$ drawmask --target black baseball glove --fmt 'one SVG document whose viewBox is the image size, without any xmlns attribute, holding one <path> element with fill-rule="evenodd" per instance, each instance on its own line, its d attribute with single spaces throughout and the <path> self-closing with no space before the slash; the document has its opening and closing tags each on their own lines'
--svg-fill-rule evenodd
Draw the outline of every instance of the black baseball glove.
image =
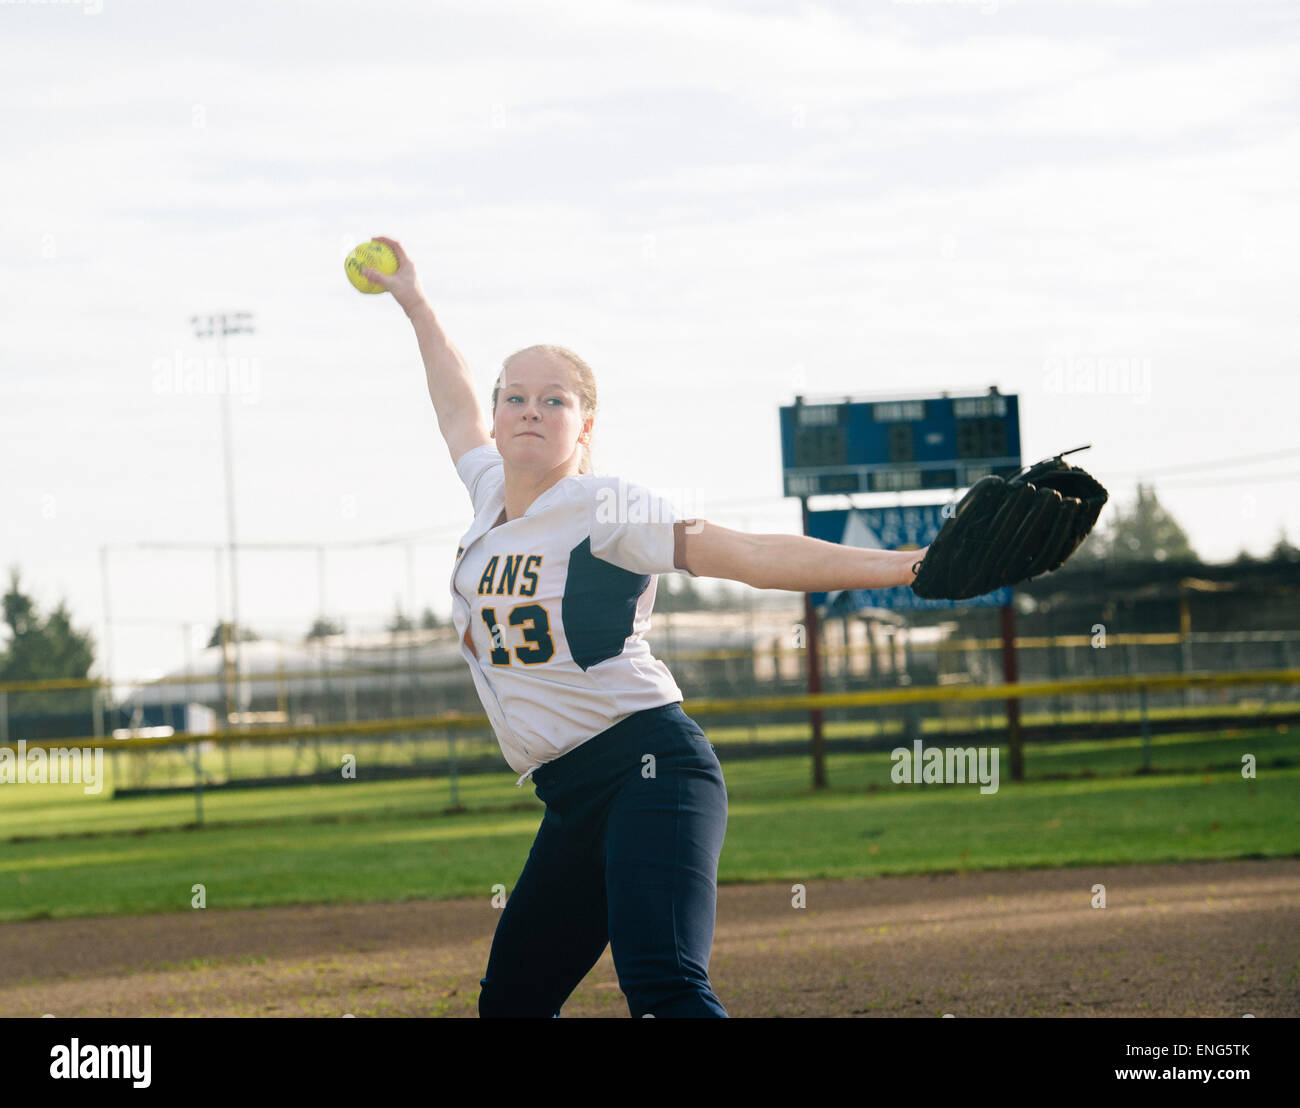
<svg viewBox="0 0 1300 1108">
<path fill-rule="evenodd" d="M 1109 496 L 1106 490 L 1086 472 L 1063 461 L 1063 456 L 1089 447 L 1080 447 L 1037 463 L 1008 481 L 997 475 L 987 475 L 972 485 L 929 546 L 924 559 L 912 566 L 916 575 L 910 588 L 922 598 L 958 600 L 979 596 L 1059 568 L 1089 534 Z"/>
</svg>

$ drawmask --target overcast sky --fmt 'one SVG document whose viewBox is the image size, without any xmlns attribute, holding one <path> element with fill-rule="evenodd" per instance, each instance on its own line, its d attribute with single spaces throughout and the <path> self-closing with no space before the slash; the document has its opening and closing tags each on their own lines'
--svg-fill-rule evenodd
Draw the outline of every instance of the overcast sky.
<svg viewBox="0 0 1300 1108">
<path fill-rule="evenodd" d="M 193 336 L 192 315 L 248 310 L 257 332 L 229 339 L 238 538 L 245 542 L 345 543 L 417 534 L 412 575 L 403 545 L 336 550 L 327 557 L 326 607 L 356 630 L 381 626 L 399 598 L 448 614 L 451 559 L 471 512 L 438 431 L 412 329 L 390 296 L 360 296 L 342 275 L 347 249 L 379 233 L 403 241 L 448 332 L 471 363 L 483 402 L 504 356 L 534 342 L 560 342 L 582 353 L 598 374 L 595 466 L 671 495 L 682 511 L 747 531 L 799 531 L 798 501 L 782 500 L 777 410 L 797 393 L 923 395 L 991 386 L 1020 396 L 1024 463 L 1089 442 L 1073 459 L 1103 480 L 1123 505 L 1144 473 L 1205 558 L 1267 553 L 1282 527 L 1300 544 L 1296 287 L 1300 255 L 1300 23 L 1294 3 L 928 1 L 897 3 L 432 2 L 198 3 L 90 0 L 77 4 L 0 4 L 0 212 L 0 555 L 47 609 L 65 596 L 77 623 L 104 637 L 100 547 L 109 546 L 115 677 L 171 669 L 218 618 L 212 553 L 128 549 L 139 542 L 226 542 L 220 387 L 225 376 L 201 372 L 216 346 Z M 302 635 L 318 610 L 317 558 L 312 552 L 256 551 L 240 556 L 240 618 L 264 634 Z"/>
</svg>

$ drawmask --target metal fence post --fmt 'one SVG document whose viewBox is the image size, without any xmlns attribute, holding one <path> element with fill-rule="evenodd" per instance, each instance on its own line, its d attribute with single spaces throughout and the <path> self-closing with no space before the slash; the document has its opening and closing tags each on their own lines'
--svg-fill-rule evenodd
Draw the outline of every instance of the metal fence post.
<svg viewBox="0 0 1300 1108">
<path fill-rule="evenodd" d="M 748 648 L 748 655 L 746 659 L 746 676 L 745 687 L 747 695 L 754 695 L 756 690 L 756 670 L 758 651 L 758 645 L 755 638 L 754 621 L 754 605 L 755 589 L 742 585 L 745 602 L 745 632 L 744 639 Z M 757 741 L 757 714 L 752 711 L 748 714 L 749 736 L 751 742 Z M 744 529 L 748 530 L 749 523 L 747 518 Z"/>
<path fill-rule="evenodd" d="M 399 691 L 390 671 L 387 685 L 389 696 L 389 713 L 392 718 L 400 718 L 401 712 L 401 700 Z M 401 761 L 403 749 L 409 738 L 409 733 L 403 732 L 396 735 L 394 740 L 396 748 L 394 756 L 394 765 Z M 352 676 L 349 680 L 349 688 L 351 695 L 351 703 L 349 709 L 349 723 L 355 718 L 355 688 L 356 678 Z"/>
<path fill-rule="evenodd" d="M 190 743 L 195 776 L 194 791 L 195 795 L 196 823 L 201 827 L 203 823 L 202 792 L 202 770 L 200 760 L 200 742 Z"/>
<path fill-rule="evenodd" d="M 458 767 L 456 745 L 456 728 L 449 729 L 449 781 L 452 808 L 459 808 L 458 777 Z"/>
<path fill-rule="evenodd" d="M 1151 768 L 1150 731 L 1147 712 L 1147 688 L 1144 683 L 1139 689 L 1143 759 L 1142 768 L 1143 773 L 1149 773 Z"/>
<path fill-rule="evenodd" d="M 1135 668 L 1135 646 L 1130 635 L 1125 644 L 1124 654 L 1125 662 L 1125 676 L 1133 676 Z M 1116 699 L 1119 706 L 1117 713 L 1117 720 L 1126 724 L 1127 704 L 1127 692 L 1120 692 Z M 1144 715 L 1141 710 L 1145 702 L 1143 698 L 1145 690 L 1139 690 L 1139 702 L 1140 716 Z M 1144 749 L 1144 769 L 1146 763 Z"/>
<path fill-rule="evenodd" d="M 105 727 L 102 713 L 104 697 L 104 690 L 102 686 L 94 686 L 91 691 L 92 703 L 92 726 L 97 745 L 102 749 L 104 741 Z M 114 790 L 116 786 L 118 769 L 117 752 L 115 748 L 113 769 L 114 777 Z M 0 699 L 5 695 L 0 692 Z"/>
</svg>

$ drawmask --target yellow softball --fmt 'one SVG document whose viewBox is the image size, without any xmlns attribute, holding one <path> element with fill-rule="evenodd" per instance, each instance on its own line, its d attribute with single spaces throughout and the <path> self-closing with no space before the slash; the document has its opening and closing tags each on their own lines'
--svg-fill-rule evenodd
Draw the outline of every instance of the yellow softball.
<svg viewBox="0 0 1300 1108">
<path fill-rule="evenodd" d="M 371 268 L 385 274 L 392 274 L 396 272 L 399 264 L 396 256 L 390 247 L 383 243 L 373 240 L 356 246 L 345 259 L 345 272 L 350 283 L 362 293 L 373 294 L 385 292 L 384 288 L 367 279 L 361 271 L 365 268 Z"/>
</svg>

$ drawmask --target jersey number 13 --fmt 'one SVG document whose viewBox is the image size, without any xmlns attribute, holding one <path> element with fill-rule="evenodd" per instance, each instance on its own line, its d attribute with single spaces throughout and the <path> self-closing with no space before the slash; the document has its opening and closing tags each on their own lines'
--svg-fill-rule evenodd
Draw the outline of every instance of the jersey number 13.
<svg viewBox="0 0 1300 1108">
<path fill-rule="evenodd" d="M 514 606 L 507 614 L 508 625 L 521 627 L 525 641 L 528 645 L 515 647 L 515 654 L 523 664 L 536 664 L 545 662 L 552 658 L 555 652 L 554 643 L 550 633 L 549 615 L 541 604 L 531 603 Z M 484 607 L 481 614 L 492 638 L 491 662 L 495 665 L 508 665 L 511 661 L 510 650 L 500 643 L 499 630 L 495 609 L 491 607 Z"/>
</svg>

